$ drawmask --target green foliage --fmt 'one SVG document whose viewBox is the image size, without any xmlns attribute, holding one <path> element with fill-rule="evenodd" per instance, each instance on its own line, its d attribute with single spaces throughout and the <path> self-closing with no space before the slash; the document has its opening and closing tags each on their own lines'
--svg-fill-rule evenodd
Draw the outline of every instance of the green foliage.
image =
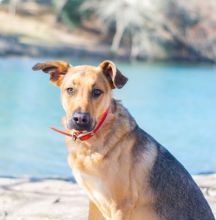
<svg viewBox="0 0 216 220">
<path fill-rule="evenodd" d="M 58 20 L 63 22 L 68 26 L 73 27 L 79 25 L 86 16 L 87 12 L 86 14 L 80 12 L 80 7 L 83 3 L 86 0 L 66 0 L 64 5 L 60 10 L 58 7 L 58 0 L 52 0 L 52 2 L 54 6 L 57 10 L 57 14 L 58 18 L 57 18 Z"/>
<path fill-rule="evenodd" d="M 63 12 L 65 15 L 66 16 L 74 23 L 80 23 L 82 19 L 82 15 L 79 10 L 79 9 L 81 5 L 84 1 L 85 0 L 68 0 L 63 10 Z"/>
</svg>

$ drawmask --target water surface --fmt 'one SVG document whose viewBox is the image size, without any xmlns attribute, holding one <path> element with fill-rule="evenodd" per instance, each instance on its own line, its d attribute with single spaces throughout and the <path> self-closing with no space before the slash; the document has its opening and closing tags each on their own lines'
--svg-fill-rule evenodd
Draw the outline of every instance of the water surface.
<svg viewBox="0 0 216 220">
<path fill-rule="evenodd" d="M 132 64 L 122 63 L 118 63 L 119 68 L 129 79 L 128 84 L 122 89 L 115 92 L 115 97 L 121 100 L 135 118 L 140 126 L 174 154 L 192 174 L 201 172 L 216 171 L 216 68 L 209 66 L 178 64 L 146 64 L 136 63 Z M 31 67 L 37 62 L 42 60 L 34 59 L 0 59 L 0 175 L 17 176 L 38 176 L 43 177 L 52 176 L 67 177 L 71 175 L 71 171 L 68 167 L 66 159 L 67 152 L 64 142 L 64 137 L 55 133 L 49 129 L 50 124 L 61 128 L 60 120 L 64 114 L 59 99 L 60 94 L 58 88 L 48 83 L 48 76 L 39 72 L 32 72 Z M 78 61 L 73 61 L 73 65 L 82 64 L 95 64 L 99 62 L 88 60 L 80 60 Z"/>
</svg>

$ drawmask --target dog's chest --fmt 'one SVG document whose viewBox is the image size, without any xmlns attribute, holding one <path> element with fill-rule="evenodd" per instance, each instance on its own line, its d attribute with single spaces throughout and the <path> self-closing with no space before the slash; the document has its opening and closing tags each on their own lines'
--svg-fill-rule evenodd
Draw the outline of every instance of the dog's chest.
<svg viewBox="0 0 216 220">
<path fill-rule="evenodd" d="M 110 201 L 110 197 L 111 193 L 107 190 L 106 183 L 98 177 L 93 175 L 89 175 L 84 172 L 81 171 L 76 169 L 73 169 L 73 173 L 75 178 L 78 183 L 87 193 L 90 199 L 100 208 L 103 213 L 107 213 L 108 216 L 110 213 L 110 206 L 109 208 Z"/>
</svg>

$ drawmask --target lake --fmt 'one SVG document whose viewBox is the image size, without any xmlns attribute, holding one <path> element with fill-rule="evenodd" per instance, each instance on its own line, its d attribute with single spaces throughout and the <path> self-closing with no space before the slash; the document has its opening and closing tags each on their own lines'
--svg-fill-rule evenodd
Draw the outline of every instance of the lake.
<svg viewBox="0 0 216 220">
<path fill-rule="evenodd" d="M 118 63 L 119 68 L 129 79 L 128 84 L 122 89 L 114 92 L 115 97 L 121 100 L 135 118 L 141 127 L 169 150 L 189 171 L 192 174 L 203 172 L 216 172 L 216 67 L 204 65 L 173 64 L 135 63 L 131 64 L 125 63 Z M 61 129 L 61 119 L 64 114 L 60 104 L 60 93 L 57 87 L 52 86 L 48 81 L 48 76 L 39 72 L 32 72 L 31 67 L 36 63 L 45 59 L 10 59 L 0 59 L 0 176 L 26 176 L 49 177 L 71 177 L 71 172 L 67 164 L 67 152 L 63 136 L 51 131 L 48 126 L 53 125 Z M 91 64 L 95 65 L 100 63 L 94 60 L 73 60 L 72 64 L 76 65 L 81 64 Z"/>
</svg>

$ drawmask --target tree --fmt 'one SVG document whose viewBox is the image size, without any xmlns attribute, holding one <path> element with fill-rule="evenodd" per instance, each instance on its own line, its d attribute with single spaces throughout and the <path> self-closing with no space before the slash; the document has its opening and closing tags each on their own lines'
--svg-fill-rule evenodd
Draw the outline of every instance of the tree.
<svg viewBox="0 0 216 220">
<path fill-rule="evenodd" d="M 67 4 L 68 0 L 62 0 L 60 1 L 55 1 L 55 9 L 56 15 L 55 13 L 56 17 L 56 22 L 59 22 L 61 19 L 61 15 L 66 4 Z"/>
<path fill-rule="evenodd" d="M 140 52 L 140 46 L 144 46 L 146 50 L 148 46 L 144 41 L 153 43 L 153 39 L 157 39 L 156 32 L 163 29 L 161 22 L 161 4 L 163 4 L 163 0 L 147 0 L 143 1 L 137 0 L 110 0 L 109 2 L 105 0 L 92 0 L 84 2 L 81 8 L 83 10 L 93 10 L 100 19 L 102 19 L 107 26 L 115 25 L 115 31 L 112 42 L 111 49 L 116 52 L 119 49 L 121 40 L 122 40 L 124 34 L 130 34 L 131 40 L 131 56 L 136 57 Z M 147 50 L 150 51 L 150 49 Z"/>
<path fill-rule="evenodd" d="M 21 0 L 9 0 L 9 10 L 10 14 L 15 15 L 16 13 L 16 8 L 18 4 L 18 2 L 19 4 Z"/>
<path fill-rule="evenodd" d="M 81 6 L 81 11 L 89 10 L 94 12 L 104 23 L 104 25 L 113 31 L 113 25 L 115 28 L 111 48 L 113 51 L 117 52 L 120 46 L 123 36 L 127 35 L 130 39 L 131 45 L 131 57 L 152 58 L 156 57 L 162 59 L 170 57 L 178 59 L 190 58 L 193 59 L 199 59 L 216 60 L 216 43 L 215 45 L 216 33 L 214 29 L 216 22 L 216 16 L 214 12 L 216 11 L 216 0 L 207 0 L 203 2 L 202 0 L 192 0 L 188 1 L 176 0 L 112 0 L 108 1 L 104 0 L 86 0 Z"/>
<path fill-rule="evenodd" d="M 115 28 L 115 33 L 113 39 L 111 49 L 116 52 L 119 48 L 121 39 L 122 39 L 123 35 L 127 30 L 131 29 L 135 29 L 142 25 L 142 11 L 142 7 L 140 7 L 142 3 L 142 1 L 136 0 L 110 0 L 109 2 L 105 0 L 94 0 L 90 1 L 86 1 L 82 6 L 81 9 L 84 10 L 94 10 L 97 16 L 105 22 L 107 26 L 111 26 L 114 22 Z"/>
</svg>

